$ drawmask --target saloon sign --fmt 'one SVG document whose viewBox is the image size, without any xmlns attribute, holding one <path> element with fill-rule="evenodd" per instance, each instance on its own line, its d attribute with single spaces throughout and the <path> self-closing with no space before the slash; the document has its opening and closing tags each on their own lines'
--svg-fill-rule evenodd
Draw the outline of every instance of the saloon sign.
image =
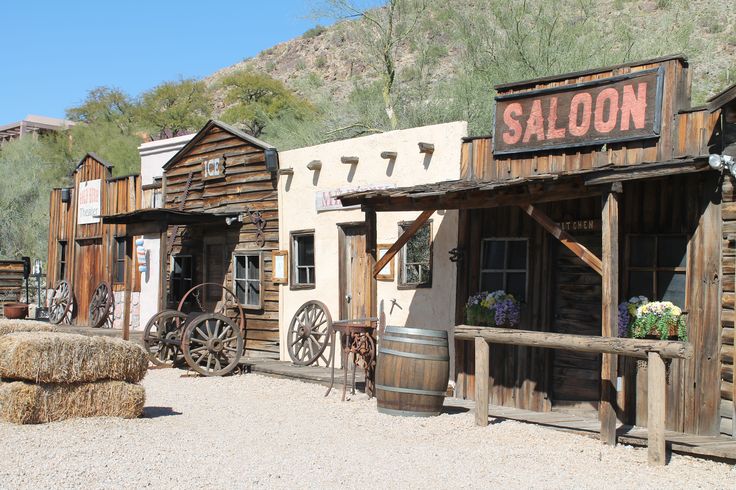
<svg viewBox="0 0 736 490">
<path fill-rule="evenodd" d="M 496 107 L 493 142 L 495 154 L 503 154 L 592 145 L 657 137 L 659 136 L 663 72 L 660 68 L 576 84 L 511 94 L 502 94 L 496 97 Z"/>
</svg>

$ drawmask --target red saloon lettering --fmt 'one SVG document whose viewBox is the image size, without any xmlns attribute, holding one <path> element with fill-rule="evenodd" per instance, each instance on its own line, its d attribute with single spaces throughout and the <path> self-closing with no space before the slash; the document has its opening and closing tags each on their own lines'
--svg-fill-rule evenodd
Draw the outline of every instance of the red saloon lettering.
<svg viewBox="0 0 736 490">
<path fill-rule="evenodd" d="M 556 148 L 600 144 L 610 141 L 619 141 L 657 136 L 659 128 L 655 117 L 658 93 L 656 71 L 636 75 L 623 79 L 615 79 L 608 83 L 597 81 L 593 83 L 576 85 L 567 90 L 563 87 L 555 90 L 545 90 L 507 95 L 498 96 L 495 135 L 495 151 L 501 153 L 532 151 L 551 147 Z"/>
</svg>

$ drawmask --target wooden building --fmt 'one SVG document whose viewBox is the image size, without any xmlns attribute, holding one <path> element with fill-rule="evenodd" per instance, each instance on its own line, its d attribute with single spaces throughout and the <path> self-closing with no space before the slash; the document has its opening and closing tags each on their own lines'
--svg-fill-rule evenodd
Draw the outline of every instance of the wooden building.
<svg viewBox="0 0 736 490">
<path fill-rule="evenodd" d="M 189 289 L 202 283 L 214 283 L 188 296 L 185 308 L 212 311 L 226 299 L 221 285 L 232 291 L 245 311 L 245 347 L 247 355 L 279 356 L 278 290 L 271 280 L 271 251 L 278 250 L 278 205 L 277 186 L 278 154 L 272 146 L 221 122 L 211 120 L 164 165 L 161 188 L 163 207 L 116 213 L 106 213 L 104 223 L 127 224 L 136 235 L 160 233 L 160 261 L 159 310 L 176 308 Z M 232 308 L 229 313 L 236 317 L 236 309 Z"/>
<path fill-rule="evenodd" d="M 375 212 L 459 209 L 456 324 L 463 324 L 466 299 L 480 290 L 506 289 L 522 300 L 520 329 L 617 337 L 617 309 L 619 302 L 638 294 L 653 300 L 671 300 L 687 312 L 688 336 L 696 354 L 689 360 L 673 360 L 667 371 L 667 429 L 705 435 L 733 432 L 734 272 L 736 244 L 734 179 L 728 171 L 716 172 L 708 165 L 708 155 L 726 152 L 736 126 L 736 89 L 729 90 L 713 99 L 708 107 L 692 108 L 690 103 L 691 71 L 684 57 L 674 56 L 497 86 L 494 135 L 463 140 L 460 180 L 404 188 L 359 192 L 341 197 L 344 205 L 363 204 L 368 223 L 375 221 Z M 518 346 L 491 346 L 491 403 L 541 411 L 574 408 L 597 409 L 609 429 L 617 419 L 646 426 L 647 395 L 646 365 L 610 354 L 594 355 Z M 460 340 L 456 345 L 456 396 L 471 398 L 475 389 L 474 343 Z"/>
<path fill-rule="evenodd" d="M 15 260 L 0 260 L 0 318 L 4 318 L 4 305 L 8 303 L 25 302 L 25 298 L 23 294 L 23 288 L 25 276 L 24 269 L 24 262 Z"/>
<path fill-rule="evenodd" d="M 47 275 L 47 287 L 52 290 L 60 281 L 65 280 L 70 284 L 73 295 L 72 319 L 75 324 L 87 325 L 89 321 L 89 306 L 94 291 L 101 282 L 109 282 L 114 296 L 115 310 L 109 326 L 121 326 L 126 319 L 134 326 L 137 322 L 137 306 L 140 287 L 140 275 L 137 271 L 133 249 L 133 237 L 128 233 L 124 225 L 103 225 L 100 215 L 126 212 L 140 207 L 140 179 L 138 175 L 112 177 L 112 165 L 91 153 L 83 157 L 72 174 L 73 187 L 53 189 L 50 197 Z"/>
</svg>

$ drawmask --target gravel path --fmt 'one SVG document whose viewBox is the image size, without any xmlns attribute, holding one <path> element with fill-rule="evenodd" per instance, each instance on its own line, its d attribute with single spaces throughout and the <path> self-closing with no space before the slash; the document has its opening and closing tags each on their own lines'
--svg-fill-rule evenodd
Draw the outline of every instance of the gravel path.
<svg viewBox="0 0 736 490">
<path fill-rule="evenodd" d="M 135 421 L 101 418 L 61 422 L 37 426 L 16 426 L 0 422 L 0 480 L 2 488 L 170 488 L 176 486 L 234 488 L 485 488 L 495 484 L 505 488 L 676 487 L 733 488 L 736 471 L 731 465 L 675 455 L 667 468 L 651 468 L 646 465 L 646 450 L 624 446 L 609 449 L 594 439 L 510 421 L 494 423 L 483 429 L 474 427 L 472 411 L 427 419 L 401 418 L 378 414 L 374 402 L 361 394 L 342 404 L 337 393 L 323 399 L 323 386 L 253 375 L 218 378 L 182 377 L 178 370 L 154 370 L 143 380 L 147 390 L 146 417 Z"/>
</svg>

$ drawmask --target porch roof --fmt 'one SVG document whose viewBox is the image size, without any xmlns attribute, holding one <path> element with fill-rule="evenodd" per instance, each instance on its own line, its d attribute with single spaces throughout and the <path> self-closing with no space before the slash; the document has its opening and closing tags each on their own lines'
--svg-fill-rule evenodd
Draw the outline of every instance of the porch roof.
<svg viewBox="0 0 736 490">
<path fill-rule="evenodd" d="M 658 163 L 622 166 L 618 165 L 607 165 L 590 169 L 582 169 L 550 174 L 540 174 L 528 177 L 494 181 L 454 180 L 404 187 L 353 192 L 337 196 L 344 206 L 363 205 L 378 211 L 416 211 L 446 209 L 462 209 L 503 206 L 555 201 L 597 195 L 601 193 L 600 186 L 619 182 L 652 178 L 703 171 L 709 169 L 706 155 Z"/>
<path fill-rule="evenodd" d="M 170 225 L 199 225 L 220 223 L 225 226 L 225 218 L 236 215 L 238 213 L 211 213 L 162 208 L 151 208 L 147 209 L 141 209 L 125 213 L 99 216 L 104 224 L 121 224 L 128 225 L 128 235 L 137 235 L 147 233 L 164 232 Z"/>
</svg>

